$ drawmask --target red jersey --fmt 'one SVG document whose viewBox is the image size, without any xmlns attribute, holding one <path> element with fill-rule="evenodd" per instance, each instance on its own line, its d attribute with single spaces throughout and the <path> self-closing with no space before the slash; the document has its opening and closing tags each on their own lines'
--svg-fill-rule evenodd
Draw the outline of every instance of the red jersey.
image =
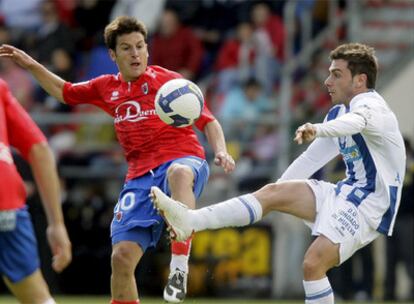
<svg viewBox="0 0 414 304">
<path fill-rule="evenodd" d="M 15 147 L 22 155 L 26 160 L 31 148 L 34 144 L 46 141 L 45 137 L 27 113 L 12 95 L 6 83 L 0 79 L 0 210 L 7 210 L 20 208 L 25 204 L 26 194 L 23 181 L 14 164 L 10 150 L 10 146 Z"/>
<path fill-rule="evenodd" d="M 128 165 L 127 180 L 140 176 L 168 161 L 177 158 L 187 156 L 196 156 L 205 159 L 204 150 L 191 126 L 182 128 L 178 128 L 170 126 L 161 121 L 155 111 L 154 100 L 158 89 L 167 81 L 176 78 L 182 78 L 181 75 L 158 66 L 148 66 L 145 72 L 136 81 L 130 82 L 124 81 L 121 75 L 104 75 L 85 82 L 72 84 L 66 81 L 63 91 L 63 96 L 66 103 L 70 105 L 83 104 L 92 104 L 99 107 L 114 117 L 114 125 L 118 140 L 123 148 Z M 196 127 L 202 131 L 207 123 L 215 119 L 205 105 L 201 116 L 195 123 Z"/>
</svg>

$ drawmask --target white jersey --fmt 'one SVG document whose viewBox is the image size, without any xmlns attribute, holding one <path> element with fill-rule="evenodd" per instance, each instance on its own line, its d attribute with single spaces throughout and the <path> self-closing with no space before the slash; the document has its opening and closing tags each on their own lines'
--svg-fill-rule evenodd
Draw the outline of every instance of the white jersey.
<svg viewBox="0 0 414 304">
<path fill-rule="evenodd" d="M 371 227 L 384 234 L 391 235 L 400 202 L 402 186 L 405 173 L 406 156 L 403 138 L 399 130 L 397 119 L 383 98 L 375 90 L 356 95 L 351 101 L 349 107 L 342 105 L 337 105 L 331 108 L 323 124 L 315 124 L 317 138 L 302 155 L 295 160 L 282 176 L 281 180 L 296 178 L 308 178 L 339 153 L 341 154 L 346 166 L 346 178 L 338 183 L 336 187 L 336 193 L 355 205 L 364 216 Z"/>
</svg>

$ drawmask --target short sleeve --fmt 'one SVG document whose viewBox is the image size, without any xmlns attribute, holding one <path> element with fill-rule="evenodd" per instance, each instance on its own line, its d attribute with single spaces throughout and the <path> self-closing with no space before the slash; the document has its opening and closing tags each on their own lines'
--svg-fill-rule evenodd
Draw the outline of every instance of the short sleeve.
<svg viewBox="0 0 414 304">
<path fill-rule="evenodd" d="M 93 104 L 99 106 L 102 102 L 101 96 L 100 96 L 98 88 L 100 80 L 100 78 L 96 78 L 88 81 L 76 83 L 65 82 L 63 89 L 63 96 L 65 103 L 69 105 L 86 104 Z"/>
<path fill-rule="evenodd" d="M 206 124 L 216 119 L 209 109 L 208 108 L 206 104 L 204 104 L 203 110 L 199 119 L 195 122 L 195 126 L 201 131 L 203 131 Z"/>
<path fill-rule="evenodd" d="M 5 102 L 5 109 L 7 124 L 8 136 L 10 145 L 17 149 L 26 160 L 28 159 L 28 155 L 33 145 L 42 142 L 46 142 L 46 138 L 39 128 L 34 122 L 29 115 L 12 95 L 6 85 L 3 91 L 3 98 Z"/>
</svg>

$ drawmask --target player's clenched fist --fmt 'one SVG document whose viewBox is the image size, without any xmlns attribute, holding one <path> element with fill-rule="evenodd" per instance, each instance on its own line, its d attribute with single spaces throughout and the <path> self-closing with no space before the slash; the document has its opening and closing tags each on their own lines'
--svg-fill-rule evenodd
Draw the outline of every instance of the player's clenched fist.
<svg viewBox="0 0 414 304">
<path fill-rule="evenodd" d="M 294 142 L 295 140 L 298 144 L 302 144 L 304 141 L 308 142 L 314 140 L 316 136 L 316 129 L 314 125 L 310 123 L 306 123 L 298 128 L 295 133 L 295 135 Z"/>
</svg>

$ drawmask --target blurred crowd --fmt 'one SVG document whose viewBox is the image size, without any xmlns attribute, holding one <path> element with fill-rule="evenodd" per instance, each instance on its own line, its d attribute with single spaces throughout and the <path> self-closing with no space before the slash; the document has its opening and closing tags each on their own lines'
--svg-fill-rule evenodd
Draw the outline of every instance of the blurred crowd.
<svg viewBox="0 0 414 304">
<path fill-rule="evenodd" d="M 197 1 L 157 0 L 0 0 L 0 44 L 12 44 L 24 50 L 65 80 L 73 82 L 83 81 L 102 74 L 117 73 L 117 67 L 110 59 L 103 41 L 103 29 L 108 22 L 118 15 L 133 15 L 146 24 L 149 32 L 149 63 L 159 65 L 178 72 L 199 84 L 205 95 L 206 103 L 222 124 L 229 144 L 229 150 L 238 163 L 239 171 L 235 173 L 237 191 L 243 192 L 254 189 L 274 178 L 274 170 L 281 147 L 278 122 L 280 118 L 279 101 L 281 73 L 285 59 L 286 30 L 283 21 L 283 14 L 286 1 L 201 0 Z M 87 265 L 107 279 L 110 252 L 109 229 L 114 203 L 126 169 L 110 123 L 92 124 L 88 121 L 56 123 L 38 121 L 55 151 L 61 169 L 62 185 L 65 190 L 65 214 L 74 249 L 74 265 L 61 277 L 74 284 L 49 284 L 54 288 L 65 292 L 106 293 L 109 281 L 95 281 L 83 272 L 82 278 L 75 274 Z M 330 105 L 330 100 L 322 84 L 327 72 L 327 52 L 321 49 L 312 59 L 310 66 L 296 72 L 291 105 L 293 123 L 292 129 L 309 119 L 320 120 Z M 70 108 L 51 99 L 28 74 L 9 60 L 0 60 L 0 77 L 6 81 L 21 104 L 33 115 L 48 113 L 52 116 L 63 113 L 96 113 L 94 107 Z M 298 2 L 295 14 L 298 18 L 306 11 L 311 13 L 313 36 L 325 28 L 328 21 L 329 0 L 304 0 Z M 413 225 L 413 195 L 406 196 L 408 211 L 401 211 L 401 218 L 407 216 Z M 399 260 L 404 253 L 394 252 L 395 246 L 389 246 L 390 267 Z M 295 37 L 294 53 L 299 52 L 303 46 L 299 24 Z M 391 274 L 387 276 L 387 299 L 395 296 L 392 289 L 394 282 Z M 347 1 L 339 1 L 342 10 Z M 411 254 L 411 268 L 409 276 L 413 277 Z M 410 190 L 412 194 L 413 183 L 411 178 Z M 39 232 L 43 228 L 39 222 Z"/>
</svg>

